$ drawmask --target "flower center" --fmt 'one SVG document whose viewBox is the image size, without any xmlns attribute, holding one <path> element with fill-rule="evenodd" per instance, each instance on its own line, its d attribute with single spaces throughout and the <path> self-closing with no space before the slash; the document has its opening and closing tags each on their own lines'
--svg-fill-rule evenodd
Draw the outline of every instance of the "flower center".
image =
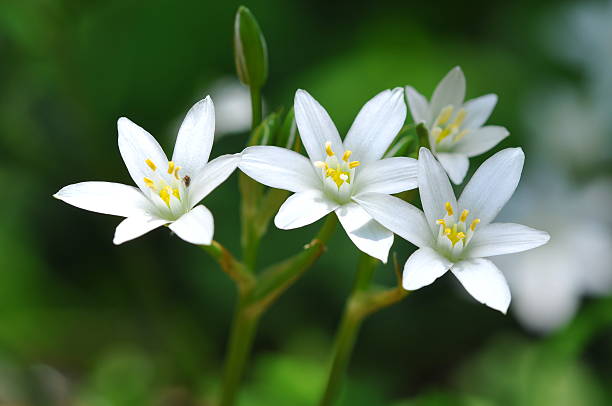
<svg viewBox="0 0 612 406">
<path fill-rule="evenodd" d="M 458 141 L 468 134 L 470 130 L 464 129 L 462 131 L 461 127 L 467 115 L 467 111 L 462 108 L 455 112 L 454 106 L 450 105 L 442 109 L 435 121 L 432 127 L 432 135 L 434 136 L 436 145 L 447 143 L 453 143 Z"/>
<path fill-rule="evenodd" d="M 144 182 L 154 193 L 158 195 L 165 204 L 170 209 L 172 197 L 176 198 L 179 201 L 181 201 L 181 191 L 182 187 L 181 182 L 181 178 L 179 174 L 181 167 L 176 165 L 173 161 L 169 161 L 167 171 L 158 171 L 155 163 L 150 159 L 146 159 L 145 163 L 149 168 L 151 172 L 150 177 L 144 177 Z M 188 185 L 188 181 L 189 177 L 185 175 L 184 182 L 186 188 Z"/>
<path fill-rule="evenodd" d="M 468 209 L 463 210 L 457 219 L 452 206 L 450 202 L 446 202 L 445 205 L 446 214 L 443 219 L 439 219 L 435 222 L 440 225 L 438 236 L 438 245 L 450 248 L 451 252 L 456 254 L 456 251 L 463 248 L 469 243 L 476 228 L 480 221 L 478 218 L 473 219 L 468 227 L 467 220 L 470 213 Z"/>
<path fill-rule="evenodd" d="M 359 161 L 349 161 L 352 151 L 348 150 L 345 151 L 340 160 L 337 157 L 334 153 L 331 146 L 331 142 L 327 141 L 325 145 L 325 149 L 327 156 L 325 162 L 319 161 L 314 162 L 315 166 L 322 169 L 325 178 L 330 178 L 336 185 L 339 189 L 345 183 L 350 184 L 353 174 L 353 169 L 360 165 Z"/>
</svg>

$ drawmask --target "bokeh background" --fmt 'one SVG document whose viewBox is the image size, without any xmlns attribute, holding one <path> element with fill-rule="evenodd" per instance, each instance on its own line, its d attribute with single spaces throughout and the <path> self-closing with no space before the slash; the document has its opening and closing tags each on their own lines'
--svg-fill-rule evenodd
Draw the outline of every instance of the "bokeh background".
<svg viewBox="0 0 612 406">
<path fill-rule="evenodd" d="M 468 80 L 468 99 L 493 91 L 501 99 L 489 122 L 508 127 L 513 134 L 498 147 L 523 146 L 527 159 L 522 184 L 500 217 L 550 231 L 551 244 L 528 253 L 495 259 L 511 283 L 513 300 L 508 317 L 475 303 L 450 275 L 367 320 L 362 329 L 340 405 L 396 405 L 612 405 L 612 268 L 612 5 L 611 1 L 419 2 L 381 0 L 352 2 L 257 0 L 247 2 L 266 34 L 270 56 L 270 79 L 264 90 L 268 110 L 291 104 L 295 88 L 307 88 L 329 111 L 342 133 L 347 130 L 362 104 L 381 89 L 410 84 L 429 96 L 440 78 L 455 65 L 461 65 Z M 84 180 L 104 180 L 131 183 L 116 146 L 116 118 L 125 115 L 152 132 L 169 153 L 183 115 L 192 104 L 210 92 L 217 107 L 217 137 L 212 156 L 242 150 L 250 117 L 247 91 L 236 82 L 232 54 L 233 17 L 239 3 L 231 1 L 114 1 L 29 0 L 0 1 L 0 405 L 208 405 L 215 396 L 235 295 L 231 282 L 202 251 L 161 230 L 119 247 L 112 245 L 112 234 L 120 219 L 86 212 L 50 198 L 62 186 Z M 314 405 L 324 381 L 333 333 L 350 289 L 358 254 L 340 230 L 322 259 L 264 315 L 240 398 L 240 405 Z M 216 218 L 216 239 L 234 250 L 240 249 L 236 174 L 204 201 Z M 293 253 L 313 237 L 318 225 L 285 233 L 273 229 L 263 242 L 262 265 Z M 377 270 L 377 283 L 391 285 L 394 277 L 390 266 Z M 393 249 L 403 262 L 414 248 L 398 240 Z M 473 170 L 488 155 L 471 160 Z"/>
</svg>

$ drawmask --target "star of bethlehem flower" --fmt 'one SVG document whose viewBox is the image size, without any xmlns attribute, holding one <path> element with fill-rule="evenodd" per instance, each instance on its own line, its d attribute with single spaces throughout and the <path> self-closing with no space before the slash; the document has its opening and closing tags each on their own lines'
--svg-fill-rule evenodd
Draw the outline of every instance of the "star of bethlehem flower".
<svg viewBox="0 0 612 406">
<path fill-rule="evenodd" d="M 491 223 L 495 217 L 512 195 L 519 181 L 524 161 L 524 154 L 520 148 L 511 148 L 500 151 L 484 162 L 476 172 L 457 200 L 446 173 L 428 149 L 420 148 L 418 164 L 419 191 L 424 212 L 396 197 L 372 193 L 357 198 L 362 206 L 381 224 L 418 247 L 406 262 L 403 273 L 403 287 L 407 290 L 415 290 L 432 283 L 449 270 L 454 274 L 468 292 L 477 300 L 492 308 L 505 313 L 510 303 L 510 292 L 504 276 L 494 263 L 484 257 L 520 252 L 540 246 L 549 240 L 548 233 L 513 223 Z"/>
<path fill-rule="evenodd" d="M 245 149 L 239 166 L 242 171 L 257 181 L 271 187 L 296 192 L 286 200 L 275 217 L 275 225 L 281 229 L 291 229 L 308 225 L 334 211 L 349 237 L 360 250 L 385 262 L 394 237 L 392 232 L 373 219 L 355 199 L 360 196 L 369 193 L 392 194 L 415 188 L 417 184 L 417 160 L 405 157 L 381 158 L 405 122 L 406 110 L 401 87 L 381 92 L 365 104 L 354 121 L 343 142 L 334 124 L 324 108 L 305 90 L 297 90 L 295 98 L 295 116 L 301 139 L 309 158 L 288 149 L 269 146 L 255 146 Z"/>
<path fill-rule="evenodd" d="M 207 164 L 213 142 L 215 122 L 213 101 L 208 97 L 194 105 L 187 114 L 179 130 L 173 155 L 170 162 L 156 140 L 145 130 L 124 117 L 118 120 L 118 143 L 120 152 L 130 174 L 138 188 L 122 184 L 98 181 L 77 183 L 63 188 L 53 196 L 79 208 L 100 213 L 126 217 L 117 227 L 113 242 L 119 244 L 138 237 L 165 224 L 183 240 L 195 244 L 210 245 L 214 230 L 213 216 L 206 207 L 197 204 L 227 178 L 235 169 L 240 159 L 240 154 L 220 156 Z"/>
<path fill-rule="evenodd" d="M 465 77 L 460 67 L 454 67 L 438 84 L 433 94 L 430 102 L 411 86 L 406 86 L 406 94 L 408 103 L 414 122 L 418 124 L 423 123 L 428 131 L 431 150 L 440 162 L 454 184 L 461 184 L 469 167 L 469 157 L 477 156 L 489 150 L 510 134 L 505 127 L 497 126 L 483 126 L 489 117 L 497 102 L 497 97 L 494 93 L 486 95 L 464 102 L 466 85 Z"/>
</svg>

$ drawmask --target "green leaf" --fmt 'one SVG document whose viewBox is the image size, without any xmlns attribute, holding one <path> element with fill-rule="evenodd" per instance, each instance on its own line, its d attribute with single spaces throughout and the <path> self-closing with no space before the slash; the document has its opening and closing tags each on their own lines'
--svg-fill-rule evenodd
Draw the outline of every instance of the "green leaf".
<svg viewBox="0 0 612 406">
<path fill-rule="evenodd" d="M 259 89 L 265 84 L 268 74 L 268 58 L 266 41 L 254 16 L 247 7 L 240 6 L 236 14 L 234 29 L 234 51 L 236 67 L 238 76 L 242 83 L 251 87 Z"/>
</svg>

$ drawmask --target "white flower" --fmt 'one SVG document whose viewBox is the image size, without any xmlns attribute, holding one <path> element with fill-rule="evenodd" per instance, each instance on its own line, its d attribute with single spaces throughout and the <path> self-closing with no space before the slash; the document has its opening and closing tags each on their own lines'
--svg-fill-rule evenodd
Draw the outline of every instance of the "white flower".
<svg viewBox="0 0 612 406">
<path fill-rule="evenodd" d="M 275 218 L 275 225 L 281 229 L 291 229 L 307 225 L 334 211 L 351 240 L 362 251 L 385 262 L 393 240 L 393 233 L 373 219 L 355 200 L 361 194 L 373 192 L 387 194 L 398 193 L 416 187 L 417 161 L 408 157 L 381 158 L 403 125 L 406 114 L 402 88 L 382 91 L 362 107 L 343 143 L 333 122 L 323 107 L 304 90 L 297 90 L 295 98 L 295 116 L 302 142 L 310 159 L 288 149 L 268 146 L 256 146 L 245 149 L 239 168 L 255 180 L 268 186 L 295 192 L 283 204 Z"/>
<path fill-rule="evenodd" d="M 138 237 L 158 227 L 169 224 L 169 228 L 185 241 L 195 244 L 211 244 L 214 228 L 212 213 L 204 206 L 196 204 L 230 176 L 240 160 L 240 154 L 222 156 L 207 163 L 211 151 L 214 133 L 214 104 L 208 96 L 194 105 L 189 111 L 179 130 L 172 160 L 168 160 L 160 145 L 148 132 L 124 117 L 118 120 L 118 138 L 119 150 L 131 176 L 138 187 L 106 182 L 84 182 L 66 186 L 53 196 L 79 208 L 100 213 L 127 217 L 117 226 L 113 242 L 119 244 Z"/>
<path fill-rule="evenodd" d="M 469 157 L 477 156 L 489 150 L 510 134 L 505 127 L 497 126 L 483 126 L 489 117 L 497 102 L 497 97 L 494 93 L 486 95 L 464 102 L 466 85 L 465 78 L 462 71 L 459 67 L 455 67 L 445 76 L 437 86 L 429 104 L 426 98 L 410 86 L 405 87 L 409 107 L 415 123 L 423 123 L 428 130 L 431 150 L 440 162 L 454 183 L 459 184 L 463 181 L 469 166 Z"/>
<path fill-rule="evenodd" d="M 415 290 L 430 284 L 449 270 L 457 277 L 464 287 L 476 300 L 504 313 L 510 304 L 510 292 L 504 276 L 492 262 L 484 257 L 520 252 L 542 245 L 549 240 L 549 234 L 522 225 L 510 223 L 491 223 L 513 193 L 519 181 L 524 161 L 524 154 L 520 148 L 505 149 L 494 155 L 482 164 L 465 188 L 458 202 L 446 174 L 429 150 L 421 147 L 418 163 L 418 173 L 419 191 L 424 212 L 395 197 L 372 193 L 356 199 L 380 223 L 419 248 L 409 258 L 404 267 L 403 287 L 408 290 Z"/>
</svg>

